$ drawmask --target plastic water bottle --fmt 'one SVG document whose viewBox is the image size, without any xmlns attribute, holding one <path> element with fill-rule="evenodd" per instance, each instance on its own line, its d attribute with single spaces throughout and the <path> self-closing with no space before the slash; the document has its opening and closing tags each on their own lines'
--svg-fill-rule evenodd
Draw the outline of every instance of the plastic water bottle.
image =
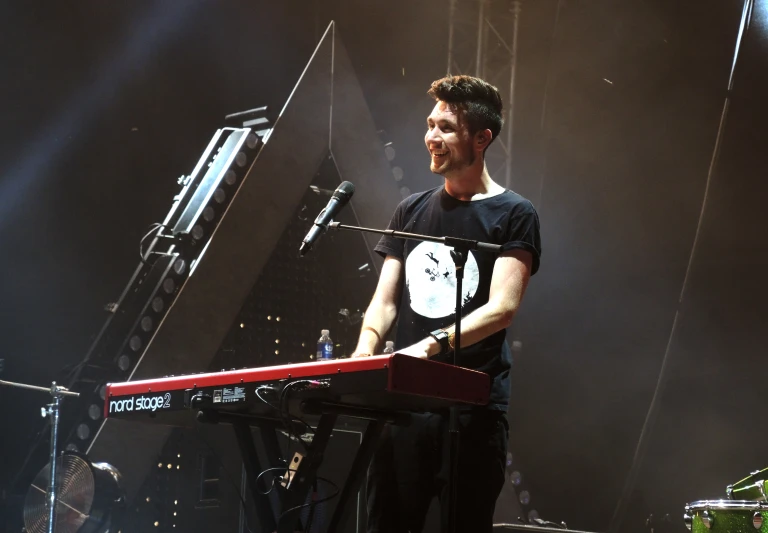
<svg viewBox="0 0 768 533">
<path fill-rule="evenodd" d="M 384 354 L 394 353 L 394 341 L 386 341 L 386 345 L 383 351 Z"/>
<path fill-rule="evenodd" d="M 329 335 L 329 330 L 323 329 L 321 332 L 321 336 L 317 343 L 317 349 L 316 360 L 320 361 L 325 360 L 329 360 L 333 359 L 333 342 Z"/>
</svg>

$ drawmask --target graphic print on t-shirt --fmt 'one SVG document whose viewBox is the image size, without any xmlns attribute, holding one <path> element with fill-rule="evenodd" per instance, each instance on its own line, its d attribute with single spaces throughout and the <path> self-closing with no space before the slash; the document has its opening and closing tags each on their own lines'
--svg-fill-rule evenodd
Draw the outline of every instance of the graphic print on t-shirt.
<svg viewBox="0 0 768 533">
<path fill-rule="evenodd" d="M 439 243 L 421 242 L 407 255 L 405 270 L 411 308 L 415 312 L 427 318 L 442 318 L 453 314 L 455 309 L 456 288 L 455 267 L 450 254 L 451 249 Z M 476 294 L 479 283 L 479 269 L 473 254 L 469 252 L 465 268 L 462 288 L 463 292 L 463 305 L 469 302 Z"/>
</svg>

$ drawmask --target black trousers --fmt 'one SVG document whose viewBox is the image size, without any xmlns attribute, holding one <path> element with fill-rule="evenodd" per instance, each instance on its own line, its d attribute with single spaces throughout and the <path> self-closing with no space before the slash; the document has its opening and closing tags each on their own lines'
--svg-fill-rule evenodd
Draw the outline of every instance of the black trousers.
<svg viewBox="0 0 768 533">
<path fill-rule="evenodd" d="M 386 426 L 368 470 L 367 496 L 368 516 L 368 533 L 419 533 L 423 530 L 426 514 L 433 497 L 437 496 L 441 504 L 441 521 L 445 527 L 447 514 L 449 463 L 449 414 L 413 414 L 410 426 Z M 488 533 L 492 531 L 493 516 L 496 500 L 503 486 L 509 425 L 504 412 L 479 409 L 459 415 L 460 437 L 456 517 L 457 533 Z"/>
</svg>

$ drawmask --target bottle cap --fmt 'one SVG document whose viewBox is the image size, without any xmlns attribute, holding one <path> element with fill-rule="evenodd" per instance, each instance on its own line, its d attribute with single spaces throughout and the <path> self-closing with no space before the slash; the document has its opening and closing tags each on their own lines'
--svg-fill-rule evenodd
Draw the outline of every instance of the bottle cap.
<svg viewBox="0 0 768 533">
<path fill-rule="evenodd" d="M 386 347 L 394 347 L 394 341 L 392 341 L 388 340 L 387 342 L 386 340 Z"/>
<path fill-rule="evenodd" d="M 329 332 L 330 333 L 328 329 L 325 329 L 321 330 L 321 335 L 324 336 L 329 336 Z"/>
</svg>

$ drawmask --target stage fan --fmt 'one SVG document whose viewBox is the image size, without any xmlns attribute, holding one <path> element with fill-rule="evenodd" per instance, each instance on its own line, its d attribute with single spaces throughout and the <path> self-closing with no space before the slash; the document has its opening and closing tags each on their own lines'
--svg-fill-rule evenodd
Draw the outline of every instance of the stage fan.
<svg viewBox="0 0 768 533">
<path fill-rule="evenodd" d="M 58 486 L 55 529 L 55 533 L 105 533 L 118 530 L 114 526 L 125 505 L 125 497 L 121 487 L 121 476 L 115 468 L 106 463 L 92 463 L 82 454 L 66 451 L 57 461 Z M 47 491 L 50 473 L 50 462 L 37 475 L 29 489 L 24 504 L 24 524 L 28 533 L 44 533 L 48 531 Z"/>
</svg>

